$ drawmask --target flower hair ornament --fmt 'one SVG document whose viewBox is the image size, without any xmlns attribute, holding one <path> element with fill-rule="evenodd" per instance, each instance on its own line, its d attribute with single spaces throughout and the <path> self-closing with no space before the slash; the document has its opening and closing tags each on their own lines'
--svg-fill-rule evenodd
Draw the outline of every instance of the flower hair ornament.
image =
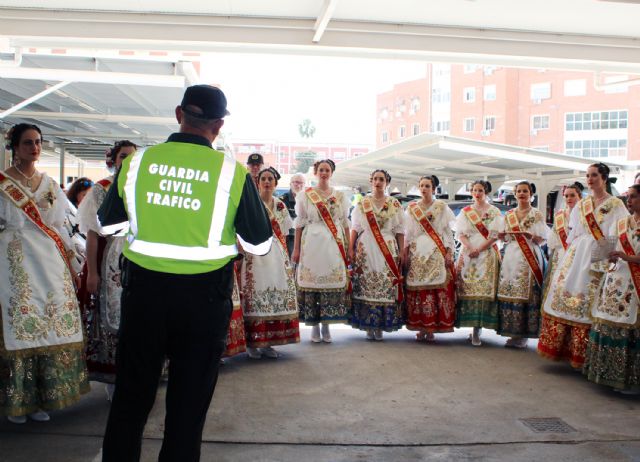
<svg viewBox="0 0 640 462">
<path fill-rule="evenodd" d="M 11 139 L 12 139 L 15 126 L 13 126 L 4 134 L 5 145 L 4 145 L 6 150 L 9 151 L 12 149 L 11 143 Z"/>
<path fill-rule="evenodd" d="M 114 161 L 111 155 L 112 150 L 113 149 L 109 148 L 105 151 L 105 159 L 106 165 L 108 169 L 111 169 L 115 166 Z"/>
</svg>

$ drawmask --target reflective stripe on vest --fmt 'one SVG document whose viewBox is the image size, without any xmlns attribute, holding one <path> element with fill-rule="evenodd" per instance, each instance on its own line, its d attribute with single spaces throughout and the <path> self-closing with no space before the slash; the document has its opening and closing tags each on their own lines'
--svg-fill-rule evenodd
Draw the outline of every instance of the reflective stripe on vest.
<svg viewBox="0 0 640 462">
<path fill-rule="evenodd" d="M 222 235 L 229 204 L 231 188 L 235 174 L 236 161 L 224 156 L 215 196 L 215 201 L 209 230 L 207 247 L 187 246 L 145 241 L 137 238 L 138 229 L 136 215 L 136 192 L 135 185 L 144 153 L 136 153 L 131 160 L 124 189 L 130 221 L 129 250 L 142 255 L 188 261 L 200 261 L 215 260 L 237 255 L 237 248 L 235 244 L 229 245 L 221 245 Z"/>
</svg>

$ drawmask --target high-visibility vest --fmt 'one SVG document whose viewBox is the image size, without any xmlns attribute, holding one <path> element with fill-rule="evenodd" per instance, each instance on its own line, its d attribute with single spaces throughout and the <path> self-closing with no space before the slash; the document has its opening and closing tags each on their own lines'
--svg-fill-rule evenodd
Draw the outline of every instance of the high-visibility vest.
<svg viewBox="0 0 640 462">
<path fill-rule="evenodd" d="M 167 142 L 135 153 L 123 161 L 122 169 L 118 178 L 118 194 L 123 198 L 129 219 L 129 230 L 123 252 L 127 259 L 147 269 L 161 272 L 179 274 L 197 274 L 212 271 L 222 267 L 237 255 L 236 238 L 234 222 L 247 173 L 245 167 L 221 153 L 205 146 L 189 143 Z"/>
</svg>

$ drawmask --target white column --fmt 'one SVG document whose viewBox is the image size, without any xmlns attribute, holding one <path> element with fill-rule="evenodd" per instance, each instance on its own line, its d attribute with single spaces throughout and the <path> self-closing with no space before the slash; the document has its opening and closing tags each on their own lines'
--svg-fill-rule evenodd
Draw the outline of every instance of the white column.
<svg viewBox="0 0 640 462">
<path fill-rule="evenodd" d="M 5 139 L 6 132 L 2 131 L 0 134 L 1 139 L 3 140 L 2 145 L 0 148 L 0 170 L 4 171 L 9 167 L 11 152 L 10 150 L 6 149 L 5 144 L 6 144 Z"/>
<path fill-rule="evenodd" d="M 59 179 L 59 183 L 61 187 L 65 187 L 65 148 L 64 144 L 61 144 L 60 147 L 61 152 L 60 153 L 60 168 Z"/>
</svg>

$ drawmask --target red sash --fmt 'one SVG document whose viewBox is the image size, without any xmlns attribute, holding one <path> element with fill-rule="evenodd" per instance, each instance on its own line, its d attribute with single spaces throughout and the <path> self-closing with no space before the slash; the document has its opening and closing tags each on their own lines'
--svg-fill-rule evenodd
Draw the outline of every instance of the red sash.
<svg viewBox="0 0 640 462">
<path fill-rule="evenodd" d="M 338 230 L 324 202 L 319 194 L 313 188 L 309 188 L 305 191 L 307 196 L 315 206 L 328 229 L 332 235 L 338 247 L 344 263 L 347 280 L 347 291 L 349 294 L 352 290 L 352 286 L 348 266 L 348 260 L 343 241 L 340 238 L 338 234 Z"/>
<path fill-rule="evenodd" d="M 409 209 L 412 215 L 421 226 L 423 230 L 434 242 L 445 260 L 446 261 L 447 250 L 440 237 L 436 232 L 427 217 L 417 203 L 414 202 L 409 205 Z M 454 280 L 456 279 L 454 266 L 449 269 Z"/>
<path fill-rule="evenodd" d="M 625 253 L 629 256 L 636 256 L 627 234 L 628 222 L 627 220 L 632 219 L 632 216 L 619 220 L 617 226 L 619 241 Z M 638 297 L 640 300 L 640 264 L 637 263 L 627 262 L 628 263 L 632 279 Z"/>
<path fill-rule="evenodd" d="M 604 238 L 604 234 L 599 226 L 594 214 L 594 205 L 592 197 L 589 196 L 581 201 L 581 211 L 591 233 L 595 240 L 598 241 Z"/>
<path fill-rule="evenodd" d="M 375 240 L 382 254 L 389 269 L 392 273 L 394 278 L 393 285 L 397 285 L 397 294 L 396 301 L 400 304 L 403 300 L 403 278 L 399 268 L 381 232 L 373 210 L 373 206 L 370 197 L 365 197 L 361 202 L 366 218 Z"/>
<path fill-rule="evenodd" d="M 107 192 L 112 183 L 112 181 L 107 178 L 106 178 L 98 181 L 97 184 L 100 184 Z"/>
<path fill-rule="evenodd" d="M 480 216 L 476 210 L 471 206 L 467 206 L 462 209 L 465 215 L 469 220 L 486 240 L 489 240 L 489 231 L 484 224 Z M 500 252 L 496 243 L 491 246 L 497 254 L 499 262 L 501 259 Z"/>
<path fill-rule="evenodd" d="M 416 202 L 409 204 L 409 208 L 412 215 L 421 226 L 425 232 L 434 242 L 438 248 L 441 253 L 443 257 L 446 257 L 447 251 L 439 235 L 435 231 L 433 227 L 422 210 Z"/>
<path fill-rule="evenodd" d="M 542 288 L 543 279 L 543 275 L 536 258 L 526 240 L 524 236 L 520 234 L 514 234 L 513 236 L 518 244 L 528 264 L 532 271 L 538 285 Z M 521 231 L 519 225 L 515 209 L 508 211 L 506 215 L 507 223 L 511 231 L 516 233 Z"/>
<path fill-rule="evenodd" d="M 64 244 L 58 233 L 43 222 L 41 215 L 36 205 L 11 178 L 0 172 L 0 189 L 16 207 L 22 210 L 31 222 L 32 222 L 53 241 L 63 260 L 73 275 L 74 273 Z"/>
<path fill-rule="evenodd" d="M 565 251 L 568 247 L 567 238 L 568 238 L 566 218 L 564 211 L 560 210 L 555 214 L 554 221 L 554 227 L 559 237 Z"/>
<path fill-rule="evenodd" d="M 265 206 L 272 226 L 273 232 L 285 253 L 288 257 L 288 252 L 286 244 L 286 239 L 281 230 L 278 222 L 273 212 L 269 207 Z"/>
</svg>

